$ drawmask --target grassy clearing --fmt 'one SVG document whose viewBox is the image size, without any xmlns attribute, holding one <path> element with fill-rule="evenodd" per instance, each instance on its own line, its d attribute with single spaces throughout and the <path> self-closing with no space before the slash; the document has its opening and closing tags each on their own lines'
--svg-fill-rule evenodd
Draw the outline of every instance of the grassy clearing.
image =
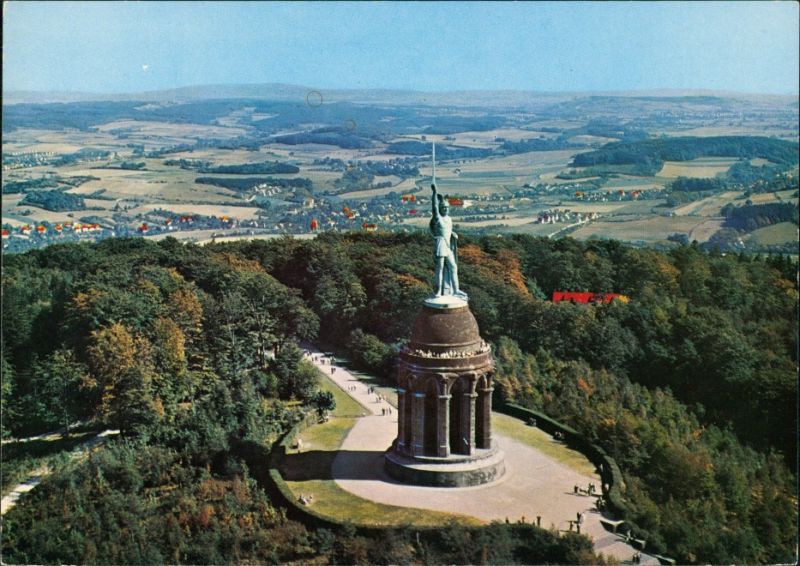
<svg viewBox="0 0 800 566">
<path fill-rule="evenodd" d="M 329 480 L 309 480 L 302 483 L 302 489 L 298 491 L 291 481 L 286 483 L 293 492 L 313 496 L 313 509 L 320 514 L 342 520 L 346 510 L 346 519 L 356 524 L 376 526 L 399 526 L 406 525 L 422 527 L 431 526 L 441 526 L 453 521 L 466 525 L 481 525 L 480 521 L 471 517 L 434 511 L 380 504 L 353 495 Z"/>
<path fill-rule="evenodd" d="M 49 467 L 61 457 L 71 451 L 77 446 L 96 434 L 95 432 L 87 432 L 72 435 L 68 438 L 33 440 L 26 442 L 13 442 L 2 445 L 2 473 L 0 473 L 0 490 L 4 496 L 16 485 L 23 481 L 30 475 L 41 468 Z"/>
<path fill-rule="evenodd" d="M 593 476 L 596 472 L 595 467 L 582 453 L 567 447 L 563 444 L 556 441 L 549 435 L 538 428 L 527 425 L 520 420 L 506 415 L 494 412 L 492 416 L 493 427 L 497 433 L 511 438 L 517 441 L 532 447 L 577 472 L 586 475 Z"/>
</svg>

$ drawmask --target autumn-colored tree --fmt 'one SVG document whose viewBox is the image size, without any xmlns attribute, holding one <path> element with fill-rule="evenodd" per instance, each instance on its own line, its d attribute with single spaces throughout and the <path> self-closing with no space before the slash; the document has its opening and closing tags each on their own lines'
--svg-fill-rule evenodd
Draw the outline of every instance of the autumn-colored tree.
<svg viewBox="0 0 800 566">
<path fill-rule="evenodd" d="M 98 415 L 109 424 L 117 426 L 126 433 L 132 433 L 139 424 L 148 423 L 155 417 L 156 411 L 152 394 L 152 382 L 153 376 L 151 344 L 143 336 L 135 337 L 122 323 L 116 323 L 91 333 L 91 343 L 87 350 L 90 371 L 93 378 L 89 383 L 100 393 L 101 399 Z"/>
<path fill-rule="evenodd" d="M 156 399 L 160 402 L 167 412 L 174 412 L 176 403 L 191 396 L 190 389 L 191 381 L 187 379 L 187 365 L 184 334 L 179 326 L 171 320 L 166 318 L 158 318 L 153 322 L 152 341 L 152 355 L 154 366 L 153 392 Z"/>
</svg>

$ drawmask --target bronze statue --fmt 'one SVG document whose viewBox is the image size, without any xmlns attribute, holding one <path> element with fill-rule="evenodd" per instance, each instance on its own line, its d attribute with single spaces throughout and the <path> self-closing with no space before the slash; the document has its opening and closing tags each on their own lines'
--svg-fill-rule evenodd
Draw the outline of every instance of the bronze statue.
<svg viewBox="0 0 800 566">
<path fill-rule="evenodd" d="M 432 217 L 429 227 L 434 239 L 433 253 L 435 262 L 435 274 L 434 297 L 440 297 L 447 294 L 467 300 L 467 295 L 459 290 L 459 285 L 456 254 L 458 236 L 452 229 L 452 219 L 449 215 L 449 203 L 447 199 L 437 192 L 436 186 L 432 183 Z"/>
</svg>

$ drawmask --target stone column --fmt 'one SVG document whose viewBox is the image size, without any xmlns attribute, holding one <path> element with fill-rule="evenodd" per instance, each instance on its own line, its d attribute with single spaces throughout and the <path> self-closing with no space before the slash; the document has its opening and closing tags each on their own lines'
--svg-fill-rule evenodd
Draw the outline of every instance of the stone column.
<svg viewBox="0 0 800 566">
<path fill-rule="evenodd" d="M 461 447 L 460 453 L 468 455 L 473 455 L 475 446 L 475 410 L 474 412 L 476 393 L 464 393 L 461 400 L 461 423 L 460 430 L 461 434 L 459 440 Z"/>
<path fill-rule="evenodd" d="M 406 418 L 405 420 L 406 410 L 406 401 L 407 393 L 405 388 L 399 387 L 397 388 L 398 402 L 398 431 L 396 449 L 399 452 L 404 453 L 408 453 L 407 443 Z"/>
<path fill-rule="evenodd" d="M 449 406 L 451 395 L 441 395 L 438 397 L 437 426 L 437 457 L 446 457 L 450 455 L 449 434 Z"/>
<path fill-rule="evenodd" d="M 478 402 L 481 408 L 479 417 L 481 420 L 481 426 L 479 428 L 481 433 L 479 438 L 476 438 L 476 442 L 477 448 L 486 449 L 491 448 L 491 401 L 493 388 L 492 386 L 479 390 Z"/>
<path fill-rule="evenodd" d="M 411 447 L 410 454 L 415 457 L 424 455 L 424 450 L 425 396 L 425 392 L 414 392 L 412 399 L 412 418 Z"/>
</svg>

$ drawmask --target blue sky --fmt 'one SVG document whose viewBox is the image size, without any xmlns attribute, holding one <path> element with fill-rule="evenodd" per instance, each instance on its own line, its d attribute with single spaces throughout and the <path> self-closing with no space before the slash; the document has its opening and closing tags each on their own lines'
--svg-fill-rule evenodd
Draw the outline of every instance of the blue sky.
<svg viewBox="0 0 800 566">
<path fill-rule="evenodd" d="M 483 89 L 558 91 L 673 89 L 696 88 L 752 92 L 797 94 L 798 90 L 798 2 L 510 2 L 352 2 L 310 3 L 254 2 L 11 2 L 4 3 L 3 42 L 3 89 L 102 92 L 132 92 L 202 84 L 285 83 L 322 88 L 396 88 L 429 91 Z"/>
</svg>

